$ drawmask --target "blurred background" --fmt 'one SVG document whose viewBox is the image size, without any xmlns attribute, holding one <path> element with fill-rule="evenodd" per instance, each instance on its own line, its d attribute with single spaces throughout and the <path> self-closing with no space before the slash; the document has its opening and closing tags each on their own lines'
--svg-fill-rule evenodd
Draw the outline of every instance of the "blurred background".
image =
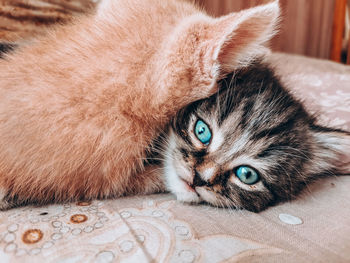
<svg viewBox="0 0 350 263">
<path fill-rule="evenodd" d="M 350 44 L 349 40 L 350 28 L 350 18 L 349 14 L 350 0 L 280 0 L 280 4 L 282 8 L 282 21 L 279 34 L 272 40 L 271 45 L 273 50 L 319 58 L 330 59 L 339 62 L 350 64 Z M 67 21 L 74 15 L 83 13 L 94 8 L 100 0 L 0 0 L 0 42 L 12 41 L 16 42 L 41 33 L 44 28 L 58 22 L 63 23 Z M 205 8 L 210 15 L 218 16 L 269 2 L 272 0 L 188 0 L 194 1 Z"/>
<path fill-rule="evenodd" d="M 349 35 L 350 31 L 349 24 L 349 12 L 350 0 L 279 0 L 282 10 L 282 21 L 279 34 L 273 40 L 271 44 L 273 50 L 327 59 L 331 59 L 337 61 L 346 61 L 346 52 L 349 48 Z M 271 2 L 271 0 L 198 0 L 199 4 L 204 6 L 209 13 L 217 16 L 251 7 L 265 3 Z"/>
</svg>

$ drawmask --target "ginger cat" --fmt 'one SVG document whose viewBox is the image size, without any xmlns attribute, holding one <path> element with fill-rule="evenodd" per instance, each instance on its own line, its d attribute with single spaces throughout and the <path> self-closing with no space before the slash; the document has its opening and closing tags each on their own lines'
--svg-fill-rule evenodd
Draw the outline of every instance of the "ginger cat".
<svg viewBox="0 0 350 263">
<path fill-rule="evenodd" d="M 144 171 L 144 160 L 148 146 L 179 109 L 197 100 L 206 98 L 216 92 L 218 80 L 266 52 L 263 45 L 273 35 L 279 14 L 279 6 L 276 2 L 218 18 L 212 18 L 191 3 L 172 0 L 130 0 L 126 1 L 103 1 L 95 14 L 77 19 L 73 24 L 56 28 L 30 45 L 23 47 L 8 55 L 0 63 L 0 209 L 6 209 L 19 204 L 57 202 L 84 199 L 116 197 L 128 194 L 157 192 L 165 190 L 163 180 L 158 173 Z"/>
</svg>

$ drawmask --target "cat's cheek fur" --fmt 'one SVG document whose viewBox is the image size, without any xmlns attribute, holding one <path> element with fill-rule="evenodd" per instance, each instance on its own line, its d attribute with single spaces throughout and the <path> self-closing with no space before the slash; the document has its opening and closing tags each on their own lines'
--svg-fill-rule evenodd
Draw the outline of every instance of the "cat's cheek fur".
<svg viewBox="0 0 350 263">
<path fill-rule="evenodd" d="M 191 203 L 200 203 L 201 199 L 196 192 L 189 188 L 186 182 L 181 179 L 177 173 L 177 169 L 174 167 L 173 152 L 176 146 L 175 138 L 173 133 L 171 131 L 169 138 L 169 146 L 166 151 L 165 155 L 164 170 L 164 178 L 166 182 L 166 186 L 167 190 L 176 195 L 177 200 L 182 202 Z"/>
<path fill-rule="evenodd" d="M 211 191 L 206 190 L 204 187 L 196 187 L 196 190 L 203 200 L 210 204 L 214 205 L 215 206 L 222 206 L 222 203 L 220 203 L 218 197 Z"/>
<path fill-rule="evenodd" d="M 240 200 L 233 195 L 230 196 L 230 199 L 225 197 L 221 194 L 212 189 L 209 188 L 205 186 L 203 187 L 197 187 L 195 188 L 201 199 L 202 199 L 207 203 L 217 207 L 233 208 L 235 209 L 239 207 L 242 207 L 243 204 L 241 204 Z"/>
</svg>

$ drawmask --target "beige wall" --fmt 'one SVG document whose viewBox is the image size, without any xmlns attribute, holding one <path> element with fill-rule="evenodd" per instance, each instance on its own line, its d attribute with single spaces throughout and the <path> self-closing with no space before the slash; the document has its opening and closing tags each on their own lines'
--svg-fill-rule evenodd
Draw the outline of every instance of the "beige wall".
<svg viewBox="0 0 350 263">
<path fill-rule="evenodd" d="M 330 52 L 334 0 L 280 0 L 282 11 L 282 21 L 280 33 L 272 42 L 272 46 L 274 50 L 322 58 L 329 58 Z M 270 0 L 196 0 L 205 7 L 208 12 L 215 15 L 220 15 L 268 2 Z"/>
</svg>

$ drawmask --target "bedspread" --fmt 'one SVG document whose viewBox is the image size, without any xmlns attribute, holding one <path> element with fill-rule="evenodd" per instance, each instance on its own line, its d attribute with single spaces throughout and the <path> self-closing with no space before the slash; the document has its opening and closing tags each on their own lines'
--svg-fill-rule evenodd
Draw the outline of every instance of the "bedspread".
<svg viewBox="0 0 350 263">
<path fill-rule="evenodd" d="M 268 209 L 258 214 L 242 210 L 220 209 L 204 205 L 194 206 L 178 203 L 172 195 L 168 194 L 129 197 L 111 200 L 73 203 L 40 207 L 28 206 L 0 212 L 0 262 L 212 262 L 350 262 L 350 176 L 335 176 L 317 182 L 308 187 L 297 199 Z M 326 61 L 282 54 L 273 54 L 270 60 L 283 82 L 290 87 L 295 95 L 305 102 L 308 109 L 320 116 L 320 122 L 331 126 L 350 130 L 350 67 Z"/>
</svg>

